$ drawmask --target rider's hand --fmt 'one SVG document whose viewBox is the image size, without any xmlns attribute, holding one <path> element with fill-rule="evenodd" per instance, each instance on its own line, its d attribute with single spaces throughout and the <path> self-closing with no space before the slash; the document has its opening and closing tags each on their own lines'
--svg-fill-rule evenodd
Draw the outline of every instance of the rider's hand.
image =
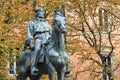
<svg viewBox="0 0 120 80">
<path fill-rule="evenodd" d="M 30 44 L 30 49 L 34 50 L 34 48 L 35 48 L 33 44 Z"/>
<path fill-rule="evenodd" d="M 42 42 L 43 45 L 47 45 L 48 44 L 48 40 L 46 39 L 45 38 Z"/>
</svg>

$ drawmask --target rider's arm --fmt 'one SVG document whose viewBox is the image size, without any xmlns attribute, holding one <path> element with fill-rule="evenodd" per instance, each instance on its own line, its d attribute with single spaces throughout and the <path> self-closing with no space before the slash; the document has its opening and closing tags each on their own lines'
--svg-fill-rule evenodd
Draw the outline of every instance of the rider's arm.
<svg viewBox="0 0 120 80">
<path fill-rule="evenodd" d="M 30 46 L 31 49 L 33 46 L 32 42 L 33 36 L 33 22 L 31 21 L 30 20 L 27 26 L 26 41 L 26 45 Z"/>
</svg>

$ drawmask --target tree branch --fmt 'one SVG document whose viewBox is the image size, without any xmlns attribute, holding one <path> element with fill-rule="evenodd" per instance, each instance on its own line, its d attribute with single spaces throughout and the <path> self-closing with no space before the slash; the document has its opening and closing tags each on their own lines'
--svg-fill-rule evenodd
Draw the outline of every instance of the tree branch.
<svg viewBox="0 0 120 80">
<path fill-rule="evenodd" d="M 79 3 L 77 3 L 79 7 L 79 10 L 82 12 L 82 15 L 89 30 L 92 33 L 92 36 L 95 36 L 94 32 L 90 26 L 88 22 L 86 19 L 86 17 L 85 17 L 85 11 L 83 11 L 81 5 Z M 90 44 L 90 46 L 92 46 L 93 47 L 95 45 L 96 42 L 94 42 L 95 40 L 92 40 L 92 37 L 90 37 L 90 34 L 89 37 L 87 37 L 88 36 L 88 34 L 86 35 L 85 30 L 82 32 L 86 40 L 87 40 L 88 43 Z M 82 24 L 82 28 L 84 28 Z M 84 8 L 85 8 L 85 5 Z M 82 23 L 83 24 L 83 23 Z M 92 42 L 92 43 L 91 43 Z"/>
<path fill-rule="evenodd" d="M 113 54 L 114 47 L 112 43 L 111 36 L 111 30 L 108 34 L 108 38 L 111 46 L 111 50 L 108 56 L 107 57 L 111 56 L 112 52 Z"/>
<path fill-rule="evenodd" d="M 101 8 L 109 13 L 118 19 L 120 19 L 120 17 L 117 16 L 113 13 L 108 10 L 105 9 L 101 7 Z"/>
</svg>

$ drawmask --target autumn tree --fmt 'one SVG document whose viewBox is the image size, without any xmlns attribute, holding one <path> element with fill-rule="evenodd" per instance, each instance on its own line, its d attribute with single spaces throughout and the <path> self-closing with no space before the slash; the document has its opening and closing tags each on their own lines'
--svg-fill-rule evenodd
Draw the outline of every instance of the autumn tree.
<svg viewBox="0 0 120 80">
<path fill-rule="evenodd" d="M 67 19 L 67 24 L 68 32 L 66 37 L 67 43 L 66 47 L 68 52 L 72 54 L 78 53 L 80 57 L 79 57 L 78 61 L 79 65 L 76 66 L 80 66 L 86 63 L 86 61 L 92 61 L 87 69 L 85 67 L 83 71 L 76 70 L 79 72 L 75 73 L 77 75 L 87 71 L 91 74 L 89 79 L 93 79 L 91 80 L 97 79 L 97 80 L 101 78 L 99 74 L 104 73 L 103 76 L 105 80 L 107 80 L 106 77 L 107 76 L 112 79 L 111 74 L 113 70 L 111 70 L 111 59 L 113 52 L 113 50 L 116 45 L 113 45 L 113 40 L 112 33 L 114 33 L 116 28 L 113 27 L 115 26 L 119 27 L 120 26 L 116 23 L 116 19 L 115 21 L 108 22 L 104 22 L 102 21 L 108 15 L 115 19 L 116 18 L 119 24 L 119 16 L 115 12 L 119 13 L 117 6 L 120 2 L 119 0 L 91 0 L 1 0 L 0 5 L 0 55 L 0 61 L 1 59 L 0 66 L 0 78 L 2 78 L 2 80 L 8 79 L 10 78 L 6 77 L 7 73 L 4 71 L 8 71 L 9 70 L 5 68 L 6 66 L 7 61 L 10 55 L 13 57 L 13 56 L 20 55 L 20 54 L 23 50 L 24 46 L 26 31 L 26 26 L 28 21 L 34 17 L 34 13 L 33 10 L 37 7 L 43 7 L 45 11 L 45 17 L 49 22 L 52 26 L 52 23 L 53 13 L 55 9 L 59 9 L 62 5 L 65 9 L 66 14 L 65 15 Z M 107 50 L 107 56 L 106 54 L 104 54 L 106 51 L 102 51 L 104 50 Z M 103 5 L 105 1 L 106 5 Z M 12 57 L 11 61 L 14 61 Z M 109 24 L 109 30 L 108 28 L 107 30 L 108 26 Z M 79 69 L 79 68 L 80 67 L 76 68 Z M 102 69 L 103 71 L 100 70 Z"/>
<path fill-rule="evenodd" d="M 24 47 L 26 31 L 26 26 L 28 21 L 32 19 L 34 16 L 34 9 L 38 7 L 43 7 L 45 11 L 45 17 L 51 24 L 52 22 L 51 16 L 53 16 L 53 10 L 60 4 L 58 3 L 62 3 L 62 1 L 58 1 L 54 0 L 55 1 L 49 0 L 44 1 L 40 0 L 8 0 L 10 1 L 6 0 L 1 0 L 0 3 L 0 16 L 1 14 L 0 19 L 1 17 L 0 22 L 0 61 L 1 59 L 0 66 L 0 79 L 5 80 L 9 79 L 10 78 L 6 76 L 8 71 L 10 70 L 7 67 L 6 69 L 7 64 L 7 60 L 8 61 L 14 62 L 15 61 L 13 57 L 15 56 L 19 56 L 22 51 L 23 51 Z M 48 16 L 49 14 L 49 18 Z"/>
<path fill-rule="evenodd" d="M 24 45 L 25 34 L 26 30 L 25 25 L 26 27 L 26 21 L 27 21 L 33 17 L 32 6 L 31 2 L 29 3 L 24 2 L 26 1 L 16 0 L 1 0 L 0 3 L 0 16 L 1 14 L 0 19 L 1 17 L 0 22 L 0 61 L 1 59 L 0 65 L 1 69 L 0 67 L 0 72 L 3 72 L 1 73 L 0 74 L 0 79 L 4 80 L 8 80 L 10 78 L 6 76 L 8 73 L 9 69 L 7 67 L 6 69 L 8 61 L 13 61 L 11 62 L 15 61 L 13 57 L 13 56 L 17 56 L 22 50 Z"/>
<path fill-rule="evenodd" d="M 97 79 L 96 77 L 100 76 L 99 74 L 103 73 L 103 80 L 111 80 L 113 79 L 112 74 L 112 62 L 113 52 L 116 45 L 113 45 L 113 42 L 114 38 L 112 37 L 112 33 L 115 32 L 115 24 L 117 24 L 117 19 L 115 23 L 112 21 L 113 18 L 115 21 L 115 18 L 119 19 L 119 14 L 115 14 L 115 11 L 119 13 L 119 11 L 116 7 L 116 4 L 119 4 L 119 2 L 118 0 L 114 1 L 108 1 L 110 0 L 105 1 L 95 0 L 89 1 L 91 0 L 85 1 L 87 0 L 72 0 L 68 3 L 70 6 L 72 14 L 73 13 L 71 17 L 74 20 L 68 25 L 72 28 L 78 32 L 80 31 L 82 34 L 82 35 L 91 48 L 93 48 L 94 51 L 93 52 L 95 51 L 99 59 L 97 61 L 96 58 L 91 55 L 90 54 L 85 54 L 89 56 L 85 57 L 87 56 L 83 55 L 82 60 L 84 56 L 87 60 L 90 60 L 94 62 L 98 65 L 97 67 L 90 70 L 90 66 L 88 70 L 87 69 L 82 71 L 78 71 L 78 73 L 77 74 L 81 72 L 89 71 L 93 72 L 91 74 L 94 72 L 95 73 L 94 77 L 90 78 L 91 79 Z M 102 70 L 98 71 L 97 69 L 99 66 Z M 91 52 L 89 48 L 88 51 L 88 53 L 90 53 Z M 77 45 L 76 49 L 74 48 L 75 50 L 79 47 Z M 80 52 L 79 52 L 82 56 L 82 51 Z"/>
</svg>

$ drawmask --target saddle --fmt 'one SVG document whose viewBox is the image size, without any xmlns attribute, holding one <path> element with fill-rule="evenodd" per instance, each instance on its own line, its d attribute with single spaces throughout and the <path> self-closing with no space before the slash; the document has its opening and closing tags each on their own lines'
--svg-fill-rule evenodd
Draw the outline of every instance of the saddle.
<svg viewBox="0 0 120 80">
<path fill-rule="evenodd" d="M 45 62 L 45 47 L 46 46 L 42 47 L 37 56 L 37 62 L 38 62 L 40 63 Z M 29 51 L 28 57 L 26 59 L 25 66 L 28 67 L 30 66 L 32 62 L 32 58 L 34 50 L 31 50 L 30 48 L 26 51 Z"/>
<path fill-rule="evenodd" d="M 46 46 L 49 44 L 49 40 L 46 40 L 42 41 L 42 47 L 40 51 L 38 53 L 37 58 L 37 62 L 41 63 L 44 62 L 45 62 L 45 54 Z M 32 61 L 32 58 L 34 50 L 35 49 L 31 49 L 26 47 L 26 48 L 24 49 L 29 51 L 28 59 L 27 57 L 25 65 L 27 67 L 31 65 Z"/>
</svg>

